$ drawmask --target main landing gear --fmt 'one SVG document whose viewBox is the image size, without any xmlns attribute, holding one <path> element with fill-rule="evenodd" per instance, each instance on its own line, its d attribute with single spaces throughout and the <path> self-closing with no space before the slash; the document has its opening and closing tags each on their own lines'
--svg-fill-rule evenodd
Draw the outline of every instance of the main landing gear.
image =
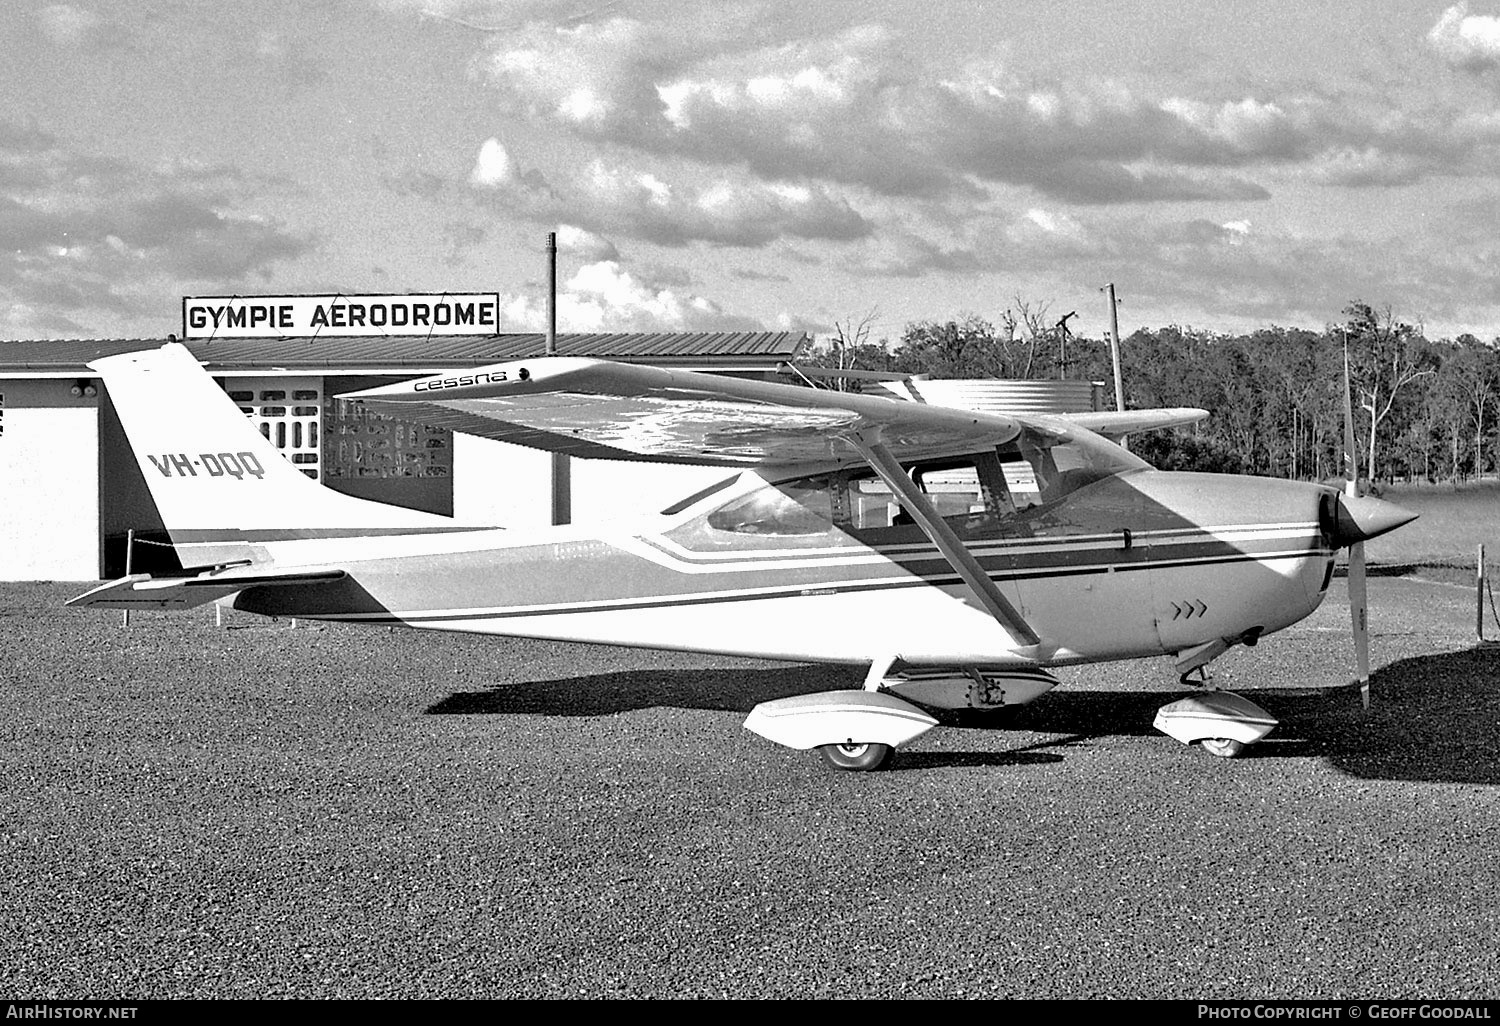
<svg viewBox="0 0 1500 1026">
<path fill-rule="evenodd" d="M 827 764 L 838 769 L 856 771 L 874 771 L 885 765 L 893 753 L 893 747 L 887 744 L 846 742 L 819 746 L 819 750 Z"/>
<path fill-rule="evenodd" d="M 1024 704 L 1058 684 L 1056 678 L 1036 667 L 896 667 L 897 659 L 875 659 L 863 688 L 795 696 L 758 704 L 744 722 L 746 728 L 776 743 L 800 750 L 818 749 L 827 765 L 843 770 L 872 771 L 888 765 L 895 749 L 921 736 L 939 722 L 921 706 L 940 710 L 993 709 Z"/>
<path fill-rule="evenodd" d="M 1241 754 L 1247 746 L 1266 736 L 1279 722 L 1269 713 L 1239 694 L 1215 689 L 1206 664 L 1228 648 L 1227 642 L 1217 641 L 1180 653 L 1178 661 L 1182 684 L 1206 688 L 1203 692 L 1163 706 L 1158 712 L 1153 724 L 1155 728 L 1185 744 L 1200 743 L 1204 751 L 1218 758 L 1233 758 Z M 1200 679 L 1190 679 L 1196 670 Z"/>
<path fill-rule="evenodd" d="M 1215 737 L 1217 738 L 1205 738 L 1200 742 L 1203 749 L 1210 754 L 1220 758 L 1232 758 L 1240 754 L 1245 749 L 1245 743 L 1231 738 Z"/>
<path fill-rule="evenodd" d="M 818 749 L 827 764 L 843 770 L 873 771 L 887 764 L 894 750 L 937 725 L 937 720 L 918 707 L 892 695 L 868 690 L 845 690 L 802 695 L 761 703 L 750 712 L 744 727 L 776 743 L 800 750 Z"/>
</svg>

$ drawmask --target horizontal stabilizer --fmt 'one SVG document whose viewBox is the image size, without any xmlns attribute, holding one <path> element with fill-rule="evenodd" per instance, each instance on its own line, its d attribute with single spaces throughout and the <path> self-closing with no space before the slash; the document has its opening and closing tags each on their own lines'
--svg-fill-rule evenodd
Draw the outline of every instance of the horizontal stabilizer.
<svg viewBox="0 0 1500 1026">
<path fill-rule="evenodd" d="M 135 574 L 104 584 L 68 601 L 65 605 L 107 608 L 140 608 L 170 610 L 188 609 L 223 598 L 250 587 L 304 585 L 315 585 L 343 579 L 347 575 L 341 569 L 269 571 L 252 572 L 248 570 L 241 572 L 207 573 L 192 577 L 153 577 L 147 574 Z"/>
</svg>

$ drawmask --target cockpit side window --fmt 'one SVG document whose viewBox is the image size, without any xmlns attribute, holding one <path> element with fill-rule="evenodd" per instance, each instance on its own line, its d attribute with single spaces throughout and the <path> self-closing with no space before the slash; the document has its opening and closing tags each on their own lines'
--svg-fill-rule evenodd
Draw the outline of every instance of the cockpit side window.
<svg viewBox="0 0 1500 1026">
<path fill-rule="evenodd" d="M 709 514 L 707 524 L 715 530 L 744 534 L 791 535 L 817 534 L 831 530 L 836 520 L 836 507 L 847 505 L 847 499 L 835 500 L 838 474 L 826 474 L 762 487 Z"/>
<path fill-rule="evenodd" d="M 994 450 L 989 450 L 959 459 L 917 464 L 910 471 L 914 482 L 927 497 L 936 511 L 957 528 L 973 528 L 985 525 L 991 526 L 1015 516 L 1017 509 L 1000 455 Z M 893 527 L 912 522 L 904 512 L 893 519 Z"/>
<path fill-rule="evenodd" d="M 1033 510 L 1038 514 L 1080 487 L 1138 465 L 1126 453 L 1123 460 L 1112 458 L 1108 449 L 1094 449 L 1057 436 L 1029 430 L 1009 445 L 965 456 L 918 462 L 905 468 L 936 510 L 961 537 L 1030 535 Z M 805 538 L 827 534 L 850 535 L 867 544 L 915 541 L 924 537 L 896 495 L 870 467 L 863 465 L 768 485 L 735 499 L 706 516 L 706 525 L 711 531 L 739 535 L 768 535 Z"/>
</svg>

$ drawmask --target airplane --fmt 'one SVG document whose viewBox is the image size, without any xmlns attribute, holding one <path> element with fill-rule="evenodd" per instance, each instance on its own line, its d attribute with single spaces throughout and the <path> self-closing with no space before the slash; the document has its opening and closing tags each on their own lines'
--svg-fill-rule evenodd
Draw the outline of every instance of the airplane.
<svg viewBox="0 0 1500 1026">
<path fill-rule="evenodd" d="M 862 686 L 759 703 L 744 727 L 790 749 L 817 751 L 837 769 L 873 771 L 953 710 L 997 710 L 1031 701 L 1059 684 L 1051 667 L 1169 656 L 1190 696 L 1161 708 L 1154 726 L 1181 742 L 1230 758 L 1274 729 L 1276 718 L 1241 695 L 1213 688 L 1209 664 L 1234 645 L 1251 646 L 1313 613 L 1326 595 L 1339 549 L 1350 550 L 1352 623 L 1360 673 L 1369 685 L 1363 543 L 1414 519 L 1398 505 L 1327 485 L 1240 476 L 1157 471 L 1116 442 L 1131 433 L 1201 420 L 1197 408 L 1022 416 L 977 412 L 899 398 L 573 357 L 543 357 L 424 377 L 339 396 L 373 411 L 578 457 L 720 466 L 726 477 L 648 518 L 611 524 L 528 528 L 464 527 L 445 517 L 340 495 L 302 474 L 261 435 L 183 345 L 177 344 L 95 360 L 182 570 L 128 574 L 69 601 L 83 607 L 185 609 L 216 600 L 262 615 L 867 666 Z"/>
</svg>

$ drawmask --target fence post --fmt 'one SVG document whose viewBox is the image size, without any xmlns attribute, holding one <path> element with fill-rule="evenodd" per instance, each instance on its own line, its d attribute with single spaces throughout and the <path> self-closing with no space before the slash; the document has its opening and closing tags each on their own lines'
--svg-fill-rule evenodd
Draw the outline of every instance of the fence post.
<svg viewBox="0 0 1500 1026">
<path fill-rule="evenodd" d="M 134 529 L 127 529 L 127 549 L 125 557 L 125 574 L 128 578 L 132 572 L 134 533 Z M 122 627 L 130 627 L 130 610 L 127 608 L 122 611 Z"/>
<path fill-rule="evenodd" d="M 1485 548 L 1482 542 L 1478 547 L 1478 555 L 1476 569 L 1476 633 L 1478 642 L 1484 644 L 1484 605 L 1485 583 Z"/>
</svg>

